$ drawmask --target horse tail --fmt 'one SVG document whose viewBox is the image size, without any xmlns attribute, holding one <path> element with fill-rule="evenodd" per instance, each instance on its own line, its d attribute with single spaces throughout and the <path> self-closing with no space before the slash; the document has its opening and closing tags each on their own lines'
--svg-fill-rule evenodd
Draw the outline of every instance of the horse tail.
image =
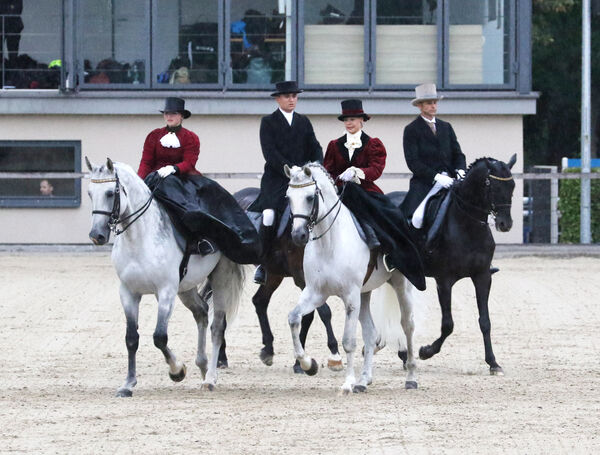
<svg viewBox="0 0 600 455">
<path fill-rule="evenodd" d="M 246 270 L 247 266 L 235 263 L 223 255 L 214 271 L 210 274 L 209 278 L 199 292 L 200 297 L 208 304 L 209 310 L 209 326 L 212 322 L 214 312 L 217 308 L 225 312 L 228 328 L 234 320 L 238 312 L 246 279 Z M 215 301 L 215 292 L 219 293 L 221 298 Z"/>
<path fill-rule="evenodd" d="M 395 352 L 406 351 L 406 337 L 401 322 L 401 310 L 398 298 L 403 298 L 407 305 L 412 311 L 412 315 L 415 327 L 415 335 L 417 332 L 424 315 L 424 306 L 417 302 L 415 296 L 415 287 L 403 276 L 394 279 L 395 289 L 389 282 L 373 291 L 370 308 L 372 317 L 378 334 L 378 339 L 377 346 L 378 350 L 386 346 Z"/>
</svg>

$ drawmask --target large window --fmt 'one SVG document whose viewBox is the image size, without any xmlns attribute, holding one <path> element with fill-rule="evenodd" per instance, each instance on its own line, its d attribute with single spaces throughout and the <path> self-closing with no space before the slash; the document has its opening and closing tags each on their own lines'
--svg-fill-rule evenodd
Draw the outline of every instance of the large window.
<svg viewBox="0 0 600 455">
<path fill-rule="evenodd" d="M 61 37 L 62 17 L 61 0 L 46 0 L 42 1 L 28 0 L 0 0 L 0 80 L 2 89 L 55 89 L 59 87 L 61 76 L 62 54 Z"/>
<path fill-rule="evenodd" d="M 0 207 L 76 207 L 80 205 L 81 183 L 79 178 L 68 178 L 69 174 L 80 172 L 81 152 L 81 145 L 79 141 L 0 141 L 0 172 L 14 174 L 7 178 L 0 178 Z"/>
<path fill-rule="evenodd" d="M 518 11 L 527 16 L 530 0 L 126 0 L 1 0 L 0 5 L 0 58 L 3 88 L 72 88 L 76 85 L 85 90 L 133 89 L 138 90 L 270 90 L 277 81 L 293 78 L 309 89 L 412 90 L 418 83 L 435 82 L 441 89 L 514 89 L 524 72 L 529 72 L 529 55 L 517 55 L 517 48 L 527 52 L 528 47 L 518 40 L 519 34 L 529 35 L 531 24 L 516 20 Z"/>
</svg>

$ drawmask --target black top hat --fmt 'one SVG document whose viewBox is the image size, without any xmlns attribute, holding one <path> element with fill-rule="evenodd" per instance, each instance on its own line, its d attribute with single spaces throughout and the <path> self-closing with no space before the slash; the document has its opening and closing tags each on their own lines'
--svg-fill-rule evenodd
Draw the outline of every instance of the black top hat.
<svg viewBox="0 0 600 455">
<path fill-rule="evenodd" d="M 277 96 L 283 94 L 298 93 L 302 93 L 304 90 L 299 89 L 296 81 L 283 81 L 276 83 L 276 91 L 270 94 L 273 96 Z"/>
<path fill-rule="evenodd" d="M 351 117 L 362 117 L 364 121 L 368 121 L 371 117 L 364 112 L 362 105 L 362 101 L 357 99 L 350 99 L 341 101 L 342 115 L 338 116 L 338 120 L 342 121 L 346 118 Z"/>
<path fill-rule="evenodd" d="M 177 112 L 182 114 L 184 119 L 191 117 L 191 112 L 185 109 L 185 102 L 183 99 L 175 97 L 168 97 L 165 101 L 165 106 L 163 110 L 160 110 L 161 113 L 170 112 Z"/>
</svg>

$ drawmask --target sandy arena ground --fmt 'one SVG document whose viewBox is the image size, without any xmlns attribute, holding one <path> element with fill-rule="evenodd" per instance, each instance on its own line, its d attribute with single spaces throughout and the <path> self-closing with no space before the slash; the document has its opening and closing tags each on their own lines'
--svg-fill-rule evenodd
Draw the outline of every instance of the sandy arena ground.
<svg viewBox="0 0 600 455">
<path fill-rule="evenodd" d="M 344 375 L 322 368 L 316 377 L 292 374 L 292 348 L 286 314 L 296 302 L 298 293 L 289 279 L 275 295 L 270 310 L 276 354 L 273 367 L 263 366 L 258 357 L 262 339 L 250 297 L 256 285 L 249 283 L 238 318 L 228 333 L 230 369 L 221 372 L 216 392 L 200 391 L 201 376 L 194 364 L 196 329 L 191 314 L 178 302 L 170 323 L 169 345 L 188 366 L 188 375 L 182 383 L 171 383 L 162 356 L 151 341 L 157 311 L 154 299 L 146 296 L 141 305 L 138 383 L 132 399 L 120 399 L 113 397 L 126 375 L 125 323 L 118 296 L 118 281 L 107 254 L 0 254 L 2 293 L 0 304 L 0 346 L 3 362 L 0 380 L 0 453 L 137 453 L 277 454 L 282 453 L 336 454 L 491 453 L 600 453 L 600 368 L 598 360 L 600 313 L 600 258 L 557 259 L 536 257 L 495 259 L 502 272 L 495 275 L 490 300 L 492 334 L 497 359 L 507 374 L 502 377 L 488 376 L 473 290 L 469 280 L 455 286 L 454 312 L 455 330 L 437 357 L 419 363 L 419 390 L 404 390 L 405 373 L 395 354 L 387 349 L 376 355 L 374 382 L 366 394 L 338 395 Z M 417 346 L 431 342 L 438 335 L 440 315 L 433 281 L 428 281 L 428 290 L 418 298 L 426 316 L 417 338 Z M 323 327 L 319 320 L 309 335 L 308 351 L 322 363 L 328 355 Z M 341 341 L 343 318 L 342 303 L 334 298 L 332 305 L 336 334 Z"/>
</svg>

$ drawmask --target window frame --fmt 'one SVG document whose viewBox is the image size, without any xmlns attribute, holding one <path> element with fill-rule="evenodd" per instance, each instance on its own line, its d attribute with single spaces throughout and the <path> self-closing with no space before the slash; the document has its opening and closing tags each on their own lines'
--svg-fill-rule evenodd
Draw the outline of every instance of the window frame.
<svg viewBox="0 0 600 455">
<path fill-rule="evenodd" d="M 377 84 L 377 74 L 376 70 L 377 66 L 376 54 L 377 50 L 376 46 L 377 42 L 376 36 L 377 34 L 377 0 L 368 0 L 372 3 L 371 14 L 372 31 L 371 38 L 372 46 L 370 51 L 372 60 L 372 80 L 371 87 L 375 90 L 413 90 L 415 86 L 419 84 L 419 82 L 407 84 Z M 424 82 L 435 82 L 438 88 L 445 88 L 442 83 L 444 71 L 443 61 L 444 52 L 443 19 L 444 0 L 438 3 L 436 14 L 437 46 L 436 48 L 437 56 L 436 81 L 421 81 Z"/>
<path fill-rule="evenodd" d="M 42 148 L 47 146 L 62 147 L 72 147 L 73 155 L 73 176 L 71 177 L 74 181 L 74 196 L 55 196 L 46 198 L 35 196 L 0 196 L 0 207 L 5 208 L 76 208 L 81 206 L 81 180 L 80 176 L 81 168 L 81 141 L 77 140 L 0 140 L 0 147 L 17 147 Z M 35 178 L 44 179 L 42 172 L 40 176 Z M 24 175 L 30 172 L 23 172 Z"/>
<path fill-rule="evenodd" d="M 231 2 L 234 0 L 224 0 L 225 5 L 224 14 L 224 26 L 220 30 L 225 34 L 223 53 L 223 72 L 225 76 L 225 81 L 222 87 L 228 90 L 242 90 L 246 91 L 259 90 L 271 90 L 275 83 L 265 84 L 233 83 L 233 72 L 231 56 Z M 291 0 L 291 34 L 292 64 L 291 66 L 292 80 L 297 73 L 297 42 L 298 38 L 297 17 L 297 0 Z M 287 13 L 283 16 L 287 18 Z M 284 71 L 284 79 L 285 77 L 285 69 Z"/>
<path fill-rule="evenodd" d="M 298 46 L 297 45 L 296 61 L 298 68 L 298 82 L 300 87 L 310 90 L 368 90 L 372 87 L 371 80 L 371 75 L 373 68 L 373 64 L 371 52 L 371 40 L 372 28 L 370 10 L 372 0 L 366 0 L 364 3 L 364 40 L 363 44 L 364 48 L 364 64 L 363 68 L 364 78 L 362 84 L 308 84 L 304 82 L 305 72 L 305 58 L 304 47 L 305 43 L 304 24 L 304 3 L 306 2 L 301 1 L 297 4 L 296 9 L 297 24 L 296 31 Z"/>
<path fill-rule="evenodd" d="M 501 84 L 453 84 L 449 82 L 450 72 L 450 6 L 452 0 L 443 0 L 443 20 L 444 28 L 443 33 L 444 47 L 443 62 L 442 66 L 444 70 L 442 88 L 446 90 L 456 90 L 460 91 L 471 90 L 505 90 L 516 89 L 517 70 L 516 37 L 518 33 L 516 15 L 516 2 L 519 0 L 506 0 L 509 4 L 511 17 L 509 23 L 509 55 L 508 68 L 504 68 L 509 72 L 509 81 Z"/>
<path fill-rule="evenodd" d="M 218 24 L 217 33 L 218 39 L 217 52 L 218 62 L 217 67 L 218 81 L 215 83 L 200 83 L 178 84 L 160 84 L 155 79 L 155 53 L 156 47 L 152 44 L 158 41 L 154 31 L 159 29 L 157 23 L 159 17 L 158 6 L 158 1 L 151 0 L 152 15 L 150 33 L 150 48 L 151 56 L 150 65 L 151 69 L 150 72 L 151 76 L 150 85 L 152 90 L 166 90 L 177 91 L 197 89 L 207 89 L 216 90 L 221 89 L 225 86 L 224 65 L 223 53 L 224 45 L 224 33 L 225 29 L 224 22 L 224 2 L 221 0 L 216 0 L 218 9 Z M 181 2 L 178 0 L 179 17 L 181 17 Z"/>
<path fill-rule="evenodd" d="M 151 13 L 156 2 L 152 0 L 145 0 L 145 33 L 148 38 L 146 46 L 144 58 L 147 63 L 145 71 L 144 81 L 137 84 L 131 83 L 116 83 L 104 84 L 86 83 L 85 79 L 83 39 L 84 33 L 81 18 L 82 11 L 79 3 L 75 1 L 75 11 L 76 48 L 77 55 L 75 59 L 77 62 L 77 73 L 79 81 L 78 87 L 85 90 L 133 90 L 145 90 L 152 89 L 152 51 L 153 33 L 151 21 Z M 114 29 L 114 8 L 112 8 L 112 20 Z M 111 0 L 111 3 L 115 0 Z"/>
</svg>

